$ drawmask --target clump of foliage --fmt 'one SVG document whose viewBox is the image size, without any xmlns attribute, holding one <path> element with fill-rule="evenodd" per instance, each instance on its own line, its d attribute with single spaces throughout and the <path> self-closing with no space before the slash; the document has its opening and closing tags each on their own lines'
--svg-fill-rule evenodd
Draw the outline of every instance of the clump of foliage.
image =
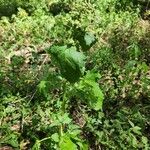
<svg viewBox="0 0 150 150">
<path fill-rule="evenodd" d="M 109 0 L 92 0 L 90 1 L 78 0 L 73 1 L 69 0 L 31 0 L 27 1 L 17 0 L 0 0 L 0 104 L 0 148 L 19 149 L 50 149 L 54 150 L 59 149 L 63 150 L 70 149 L 75 150 L 79 149 L 83 150 L 92 149 L 123 149 L 127 150 L 132 149 L 143 149 L 148 150 L 150 147 L 150 104 L 150 67 L 149 63 L 150 45 L 149 1 Z"/>
</svg>

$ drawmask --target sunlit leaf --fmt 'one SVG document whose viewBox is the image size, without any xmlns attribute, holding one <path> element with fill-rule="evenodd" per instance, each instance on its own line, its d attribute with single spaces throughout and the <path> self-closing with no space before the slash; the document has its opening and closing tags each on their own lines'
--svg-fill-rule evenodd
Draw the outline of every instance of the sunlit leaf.
<svg viewBox="0 0 150 150">
<path fill-rule="evenodd" d="M 59 144 L 60 150 L 77 150 L 77 148 L 76 144 L 72 142 L 72 141 L 68 135 L 63 135 L 65 136 L 62 136 Z"/>
<path fill-rule="evenodd" d="M 86 45 L 90 46 L 91 44 L 95 42 L 95 36 L 91 33 L 86 33 L 84 37 L 84 39 L 86 43 Z"/>
<path fill-rule="evenodd" d="M 87 72 L 86 76 L 81 80 L 78 88 L 80 90 L 84 93 L 81 93 L 84 95 L 87 100 L 87 102 L 91 108 L 95 110 L 99 110 L 102 109 L 103 102 L 104 96 L 102 91 L 99 86 L 99 85 L 96 81 L 96 79 L 100 77 L 101 76 L 97 73 L 91 72 Z"/>
<path fill-rule="evenodd" d="M 54 140 L 52 141 L 59 142 L 59 137 L 58 133 L 55 133 L 50 137 Z"/>
</svg>

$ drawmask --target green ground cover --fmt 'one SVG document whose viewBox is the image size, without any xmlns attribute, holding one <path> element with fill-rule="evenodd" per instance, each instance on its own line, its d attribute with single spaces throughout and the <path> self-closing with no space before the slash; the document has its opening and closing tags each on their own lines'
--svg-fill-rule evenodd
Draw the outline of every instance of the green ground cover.
<svg viewBox="0 0 150 150">
<path fill-rule="evenodd" d="M 111 149 L 118 150 L 150 150 L 150 44 L 150 1 L 122 0 L 41 0 L 30 0 L 26 1 L 18 0 L 0 0 L 0 149 L 7 148 L 17 150 L 19 149 L 24 150 L 28 149 L 37 150 L 107 150 Z"/>
</svg>

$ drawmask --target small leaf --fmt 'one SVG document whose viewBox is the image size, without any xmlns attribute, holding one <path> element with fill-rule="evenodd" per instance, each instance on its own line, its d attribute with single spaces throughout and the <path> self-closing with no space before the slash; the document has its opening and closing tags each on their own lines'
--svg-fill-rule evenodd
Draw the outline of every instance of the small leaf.
<svg viewBox="0 0 150 150">
<path fill-rule="evenodd" d="M 146 145 L 147 145 L 148 141 L 147 137 L 142 136 L 142 143 Z"/>
<path fill-rule="evenodd" d="M 59 142 L 59 137 L 58 133 L 55 133 L 50 137 L 54 140 L 52 141 Z"/>
<path fill-rule="evenodd" d="M 89 32 L 85 34 L 84 39 L 86 43 L 86 45 L 90 46 L 91 44 L 95 42 L 95 37 L 91 32 L 90 34 Z"/>
<path fill-rule="evenodd" d="M 40 146 L 41 144 L 39 140 L 36 140 L 35 144 L 33 145 L 32 150 L 40 150 Z"/>
<path fill-rule="evenodd" d="M 132 127 L 134 127 L 134 123 L 129 120 L 128 121 Z"/>
<path fill-rule="evenodd" d="M 41 81 L 38 86 L 41 93 L 46 87 L 46 83 L 48 82 L 44 81 Z"/>
<path fill-rule="evenodd" d="M 146 72 L 147 72 L 149 68 L 147 64 L 144 62 L 142 62 L 141 66 L 145 73 Z"/>
<path fill-rule="evenodd" d="M 132 129 L 133 132 L 139 135 L 141 135 L 141 131 L 140 133 L 141 128 L 137 126 L 134 126 Z"/>
<path fill-rule="evenodd" d="M 86 50 L 85 51 L 90 49 L 96 42 L 97 40 L 95 36 L 92 32 L 87 32 L 84 30 L 80 28 L 76 28 L 75 30 L 74 28 L 73 39 L 78 41 L 80 46 L 81 46 L 82 50 Z"/>
<path fill-rule="evenodd" d="M 60 115 L 59 113 L 58 118 L 58 119 L 60 122 L 60 123 L 64 124 L 68 124 L 72 121 L 69 117 L 69 114 L 65 113 L 64 115 Z"/>
</svg>

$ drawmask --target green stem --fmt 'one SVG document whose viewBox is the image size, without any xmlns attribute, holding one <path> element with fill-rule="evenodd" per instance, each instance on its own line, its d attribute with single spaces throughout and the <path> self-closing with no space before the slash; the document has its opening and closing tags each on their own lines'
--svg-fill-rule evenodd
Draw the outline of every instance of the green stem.
<svg viewBox="0 0 150 150">
<path fill-rule="evenodd" d="M 42 142 L 46 140 L 51 139 L 51 137 L 46 137 L 48 138 L 44 138 L 41 140 L 38 141 L 41 142 Z"/>
<path fill-rule="evenodd" d="M 60 130 L 59 132 L 61 133 L 59 133 L 60 135 L 60 138 L 63 134 L 63 125 L 61 123 L 59 131 Z"/>
<path fill-rule="evenodd" d="M 65 114 L 66 108 L 66 103 L 67 99 L 66 96 L 66 89 L 67 85 L 66 87 L 67 83 L 65 82 L 63 86 L 63 99 L 61 108 L 62 114 L 63 116 Z M 60 136 L 64 135 L 63 134 L 64 125 L 62 123 L 60 126 Z"/>
<path fill-rule="evenodd" d="M 63 100 L 61 110 L 62 110 L 62 114 L 66 113 L 65 112 L 65 107 L 67 98 L 66 97 L 66 86 L 67 88 L 66 83 L 65 81 L 63 88 Z"/>
</svg>

